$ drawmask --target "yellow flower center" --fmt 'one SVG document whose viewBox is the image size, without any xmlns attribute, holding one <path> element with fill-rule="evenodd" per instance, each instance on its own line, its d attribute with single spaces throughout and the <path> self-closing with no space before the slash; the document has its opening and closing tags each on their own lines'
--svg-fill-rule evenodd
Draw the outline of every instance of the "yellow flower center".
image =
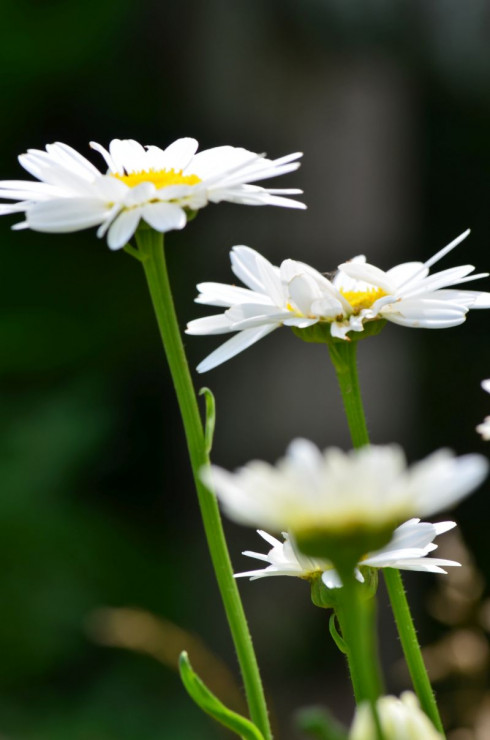
<svg viewBox="0 0 490 740">
<path fill-rule="evenodd" d="M 362 311 L 360 310 L 370 308 L 375 301 L 387 295 L 388 295 L 382 288 L 371 288 L 366 291 L 348 291 L 340 290 L 340 292 L 347 300 L 350 304 L 355 312 Z"/>
<path fill-rule="evenodd" d="M 116 173 L 111 173 L 113 177 L 125 183 L 130 187 L 134 187 L 142 183 L 147 182 L 153 183 L 157 189 L 172 185 L 196 185 L 202 181 L 197 175 L 183 175 L 183 170 L 175 171 L 173 168 L 169 170 L 162 170 L 156 171 L 152 169 L 146 171 L 142 171 L 124 175 Z"/>
</svg>

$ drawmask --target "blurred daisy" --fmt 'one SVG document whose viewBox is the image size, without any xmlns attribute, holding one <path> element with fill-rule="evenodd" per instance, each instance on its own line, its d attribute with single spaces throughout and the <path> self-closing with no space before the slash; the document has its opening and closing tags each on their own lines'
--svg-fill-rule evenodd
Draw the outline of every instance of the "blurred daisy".
<svg viewBox="0 0 490 740">
<path fill-rule="evenodd" d="M 420 519 L 411 519 L 395 529 L 393 536 L 388 545 L 379 550 L 364 556 L 358 565 L 379 568 L 389 567 L 405 570 L 445 573 L 444 567 L 461 565 L 454 561 L 426 556 L 438 547 L 433 542 L 435 537 L 455 527 L 455 522 L 448 521 L 434 524 L 420 521 Z M 248 577 L 252 580 L 270 576 L 294 576 L 310 581 L 320 577 L 327 588 L 336 588 L 342 585 L 332 563 L 326 560 L 308 557 L 299 551 L 294 541 L 287 533 L 283 533 L 283 542 L 260 529 L 257 533 L 273 547 L 267 554 L 246 551 L 242 554 L 269 564 L 264 568 L 235 574 L 235 577 Z M 356 568 L 356 576 L 360 582 L 364 582 L 364 578 L 360 570 Z"/>
<path fill-rule="evenodd" d="M 365 262 L 365 257 L 360 256 L 340 265 L 332 281 L 305 263 L 287 259 L 276 268 L 255 250 L 245 246 L 234 247 L 230 254 L 233 273 L 245 284 L 246 288 L 212 282 L 199 284 L 196 302 L 225 308 L 224 313 L 190 321 L 186 330 L 188 334 L 199 335 L 240 332 L 213 352 L 197 367 L 198 372 L 207 371 L 226 361 L 282 325 L 303 329 L 318 323 L 329 324 L 331 337 L 349 341 L 349 332 L 362 332 L 366 321 L 383 319 L 414 328 L 447 328 L 463 323 L 469 308 L 490 308 L 490 293 L 455 289 L 450 286 L 485 277 L 488 273 L 471 275 L 475 267 L 468 265 L 452 268 L 430 275 L 430 268 L 469 235 L 469 229 L 424 263 L 417 262 L 403 263 L 385 272 Z"/>
<path fill-rule="evenodd" d="M 252 461 L 232 474 L 216 466 L 203 470 L 201 476 L 210 489 L 215 491 L 227 515 L 238 523 L 269 529 L 275 532 L 288 531 L 298 543 L 311 534 L 318 534 L 325 538 L 341 538 L 394 530 L 402 522 L 413 516 L 428 516 L 454 505 L 477 487 L 487 475 L 488 463 L 482 455 L 455 457 L 449 450 L 439 450 L 420 462 L 408 467 L 402 450 L 397 446 L 366 446 L 346 453 L 334 447 L 321 452 L 312 442 L 298 438 L 290 444 L 283 459 L 274 466 L 262 461 Z M 386 554 L 392 563 L 393 552 Z"/>
<path fill-rule="evenodd" d="M 490 440 L 490 416 L 486 416 L 483 422 L 476 427 L 476 431 L 482 436 L 483 440 L 488 441 Z M 490 393 L 490 379 L 482 380 L 481 386 L 486 392 Z"/>
<path fill-rule="evenodd" d="M 384 737 L 391 740 L 443 740 L 443 736 L 439 733 L 421 708 L 415 694 L 409 691 L 402 693 L 400 699 L 393 696 L 381 696 L 376 703 L 376 707 L 382 731 Z M 362 703 L 357 707 L 354 721 L 350 732 L 347 740 L 372 740 L 377 737 L 377 734 L 371 708 L 368 703 Z"/>
<path fill-rule="evenodd" d="M 155 146 L 144 146 L 133 140 L 112 139 L 108 150 L 93 141 L 90 146 L 101 154 L 108 168 L 106 173 L 101 173 L 85 157 L 64 143 L 47 144 L 45 151 L 32 149 L 19 157 L 20 164 L 39 181 L 0 181 L 0 199 L 19 201 L 11 205 L 0 206 L 0 214 L 25 213 L 25 221 L 15 225 L 13 229 L 28 228 L 41 232 L 65 233 L 98 226 L 97 236 L 106 236 L 110 249 L 121 249 L 131 239 L 141 219 L 160 233 L 186 226 L 188 212 L 200 209 L 212 202 L 226 201 L 248 205 L 273 205 L 296 208 L 306 208 L 303 204 L 284 196 L 299 194 L 301 190 L 264 188 L 250 184 L 298 169 L 299 152 L 274 160 L 241 148 L 222 146 L 196 153 L 199 144 L 194 138 L 181 138 L 163 150 Z"/>
</svg>

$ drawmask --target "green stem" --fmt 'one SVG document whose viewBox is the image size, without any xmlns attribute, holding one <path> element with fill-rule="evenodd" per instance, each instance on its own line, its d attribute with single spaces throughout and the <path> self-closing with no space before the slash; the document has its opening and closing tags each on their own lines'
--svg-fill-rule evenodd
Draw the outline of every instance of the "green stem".
<svg viewBox="0 0 490 740">
<path fill-rule="evenodd" d="M 444 730 L 434 695 L 424 663 L 410 611 L 403 583 L 399 570 L 387 567 L 384 571 L 384 576 L 400 638 L 410 674 L 422 708 L 429 717 L 438 731 L 444 736 Z"/>
<path fill-rule="evenodd" d="M 330 356 L 335 369 L 343 401 L 353 445 L 356 448 L 369 444 L 369 437 L 367 429 L 358 377 L 356 359 L 357 342 L 340 341 L 328 344 Z"/>
<path fill-rule="evenodd" d="M 422 656 L 400 572 L 395 569 L 382 569 L 393 613 L 413 685 L 422 707 L 440 733 L 444 733 L 439 711 Z M 357 342 L 329 343 L 330 356 L 335 368 L 344 404 L 353 445 L 356 448 L 369 444 L 369 439 L 358 378 L 356 358 Z"/>
<path fill-rule="evenodd" d="M 272 738 L 265 699 L 257 663 L 248 626 L 233 573 L 216 498 L 200 481 L 199 471 L 209 463 L 200 413 L 182 341 L 172 297 L 163 247 L 163 235 L 151 229 L 139 229 L 136 238 L 140 255 L 177 396 L 184 427 L 198 499 L 211 558 L 241 669 L 251 718 L 267 740 Z"/>
<path fill-rule="evenodd" d="M 357 704 L 366 701 L 370 703 L 376 728 L 377 740 L 382 740 L 383 736 L 376 707 L 376 702 L 382 691 L 382 681 L 379 669 L 375 639 L 375 599 L 371 597 L 366 598 L 362 593 L 362 588 L 350 570 L 345 570 L 341 576 L 343 585 L 340 605 L 336 609 L 338 619 L 347 651 L 346 652 L 352 683 Z"/>
</svg>

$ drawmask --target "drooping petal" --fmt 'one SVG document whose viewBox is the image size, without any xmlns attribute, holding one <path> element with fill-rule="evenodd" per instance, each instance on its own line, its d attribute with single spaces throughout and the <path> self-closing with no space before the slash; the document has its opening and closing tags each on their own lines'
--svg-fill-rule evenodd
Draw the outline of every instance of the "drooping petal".
<svg viewBox="0 0 490 740">
<path fill-rule="evenodd" d="M 213 352 L 198 365 L 196 369 L 198 373 L 206 372 L 214 368 L 243 351 L 277 328 L 281 324 L 269 324 L 243 331 L 236 335 L 226 342 Z"/>
<path fill-rule="evenodd" d="M 107 233 L 107 237 L 108 245 L 111 250 L 116 250 L 125 246 L 133 236 L 138 226 L 141 216 L 141 209 L 137 208 L 123 211 L 113 222 Z"/>
<path fill-rule="evenodd" d="M 179 230 L 185 227 L 187 222 L 187 218 L 184 210 L 176 204 L 160 202 L 154 203 L 153 202 L 144 205 L 142 208 L 142 217 L 151 227 L 160 232 L 166 232 L 172 230 Z"/>
</svg>

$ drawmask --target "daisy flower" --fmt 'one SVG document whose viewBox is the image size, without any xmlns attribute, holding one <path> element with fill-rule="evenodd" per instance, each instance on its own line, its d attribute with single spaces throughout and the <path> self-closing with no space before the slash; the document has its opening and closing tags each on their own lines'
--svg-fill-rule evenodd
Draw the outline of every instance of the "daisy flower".
<svg viewBox="0 0 490 740">
<path fill-rule="evenodd" d="M 378 568 L 390 567 L 404 570 L 421 571 L 437 573 L 446 573 L 443 567 L 461 565 L 454 561 L 426 556 L 438 547 L 433 542 L 435 537 L 455 527 L 457 523 L 449 521 L 433 524 L 414 518 L 396 528 L 389 543 L 381 549 L 363 556 L 357 565 Z M 245 551 L 243 555 L 268 563 L 265 568 L 238 573 L 234 577 L 248 577 L 252 580 L 272 576 L 294 576 L 310 581 L 320 577 L 326 588 L 336 588 L 343 585 L 331 561 L 308 557 L 299 551 L 294 541 L 287 533 L 282 533 L 283 541 L 277 539 L 266 532 L 258 529 L 258 534 L 273 547 L 267 554 Z M 355 575 L 360 582 L 364 582 L 364 577 L 358 567 Z"/>
<path fill-rule="evenodd" d="M 412 692 L 407 691 L 402 693 L 400 699 L 394 696 L 381 696 L 376 703 L 376 707 L 382 731 L 384 737 L 394 740 L 443 740 L 443 736 L 439 733 L 421 708 L 417 698 Z M 353 724 L 347 740 L 373 740 L 377 735 L 371 708 L 367 702 L 363 702 L 357 708 Z"/>
<path fill-rule="evenodd" d="M 469 265 L 451 268 L 429 275 L 430 268 L 469 235 L 466 231 L 424 263 L 416 262 L 402 263 L 385 272 L 366 262 L 364 255 L 340 265 L 332 281 L 309 265 L 288 259 L 276 267 L 254 250 L 245 246 L 235 246 L 231 252 L 232 270 L 247 288 L 211 282 L 198 285 L 197 303 L 225 308 L 224 313 L 190 321 L 186 333 L 196 335 L 239 332 L 209 355 L 197 368 L 199 373 L 209 370 L 234 356 L 280 326 L 288 326 L 303 329 L 319 323 L 329 326 L 331 337 L 349 341 L 349 332 L 362 332 L 366 322 L 385 319 L 404 326 L 435 329 L 451 327 L 463 323 L 469 308 L 490 308 L 490 293 L 455 289 L 450 286 L 486 277 L 488 273 L 471 275 L 475 267 Z"/>
<path fill-rule="evenodd" d="M 0 198 L 19 202 L 0 206 L 0 214 L 24 213 L 25 220 L 15 225 L 13 229 L 30 228 L 36 231 L 52 233 L 66 233 L 98 226 L 98 237 L 106 236 L 110 249 L 121 249 L 131 239 L 141 219 L 160 233 L 186 226 L 188 212 L 199 210 L 211 202 L 227 201 L 249 205 L 274 205 L 295 208 L 305 208 L 304 204 L 286 197 L 303 192 L 296 189 L 263 188 L 252 183 L 297 170 L 300 153 L 294 153 L 275 160 L 271 160 L 242 148 L 223 146 L 197 152 L 198 142 L 192 138 L 181 138 L 163 150 L 155 146 L 144 146 L 133 140 L 112 139 L 108 150 L 93 141 L 90 146 L 101 154 L 108 169 L 102 173 L 74 149 L 63 143 L 47 144 L 45 151 L 32 149 L 19 157 L 19 163 L 39 181 L 0 181 Z"/>
<path fill-rule="evenodd" d="M 321 452 L 312 442 L 297 438 L 288 447 L 285 457 L 274 466 L 262 461 L 253 461 L 233 473 L 215 466 L 202 470 L 201 476 L 206 485 L 217 494 L 226 514 L 236 522 L 277 532 L 288 531 L 303 552 L 305 538 L 316 537 L 336 542 L 352 538 L 359 542 L 376 542 L 377 535 L 387 533 L 381 544 L 388 543 L 397 525 L 415 516 L 428 516 L 454 505 L 477 487 L 487 475 L 488 461 L 481 455 L 454 456 L 449 450 L 437 451 L 422 461 L 408 467 L 402 450 L 397 446 L 366 446 L 346 453 L 334 447 Z M 370 546 L 362 549 L 363 554 L 374 549 Z"/>
<path fill-rule="evenodd" d="M 490 416 L 486 416 L 482 423 L 476 427 L 476 431 L 482 436 L 483 440 L 488 441 L 490 440 Z M 490 379 L 482 380 L 481 386 L 486 392 L 490 393 Z"/>
</svg>

